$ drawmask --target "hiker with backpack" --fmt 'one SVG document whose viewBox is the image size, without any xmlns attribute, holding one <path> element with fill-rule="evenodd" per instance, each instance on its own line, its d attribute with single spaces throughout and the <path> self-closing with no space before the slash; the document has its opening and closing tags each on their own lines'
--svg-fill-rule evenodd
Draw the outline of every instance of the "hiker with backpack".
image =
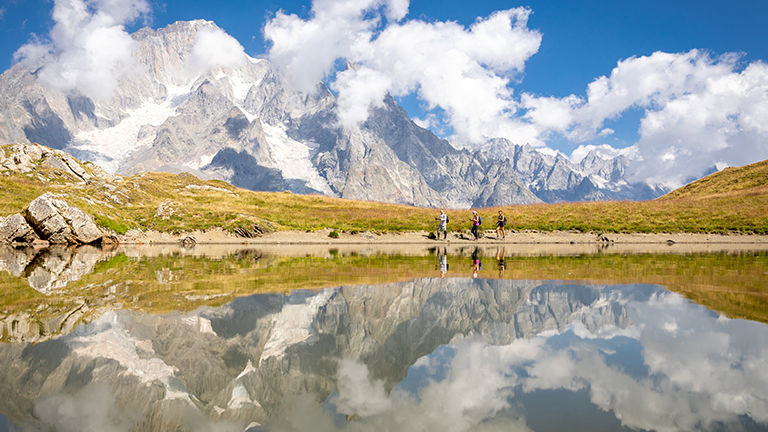
<svg viewBox="0 0 768 432">
<path fill-rule="evenodd" d="M 473 211 L 472 224 L 472 226 L 471 231 L 474 236 L 475 240 L 479 240 L 479 228 L 482 222 L 482 218 L 478 215 L 477 211 Z"/>
<path fill-rule="evenodd" d="M 503 214 L 502 210 L 498 210 L 498 216 L 496 226 L 496 238 L 498 241 L 499 237 L 499 230 L 501 230 L 502 238 L 503 239 L 505 239 L 505 228 L 507 221 L 506 217 Z"/>
<path fill-rule="evenodd" d="M 440 237 L 440 232 L 442 231 L 444 235 L 444 240 L 447 239 L 447 225 L 449 218 L 445 211 L 441 209 L 441 213 L 440 213 L 439 217 L 435 218 L 435 219 L 440 221 L 438 225 L 436 237 L 438 241 Z"/>
</svg>

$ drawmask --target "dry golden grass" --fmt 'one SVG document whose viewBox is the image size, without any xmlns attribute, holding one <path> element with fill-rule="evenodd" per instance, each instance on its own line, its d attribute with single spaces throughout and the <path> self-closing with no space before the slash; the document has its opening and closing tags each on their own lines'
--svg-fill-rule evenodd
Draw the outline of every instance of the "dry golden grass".
<svg viewBox="0 0 768 432">
<path fill-rule="evenodd" d="M 662 200 L 690 197 L 695 198 L 702 198 L 717 195 L 741 195 L 754 193 L 764 195 L 768 186 L 768 160 L 740 167 L 730 167 L 682 187 L 660 198 Z"/>
<path fill-rule="evenodd" d="M 132 228 L 150 229 L 165 232 L 185 232 L 219 227 L 229 230 L 240 228 L 251 229 L 255 223 L 269 230 L 302 230 L 311 231 L 327 228 L 342 231 L 400 232 L 436 230 L 438 210 L 410 206 L 340 199 L 316 195 L 298 195 L 286 192 L 255 192 L 236 188 L 222 181 L 204 181 L 188 174 L 146 173 L 127 177 L 121 182 L 93 182 L 86 185 L 67 183 L 48 168 L 40 166 L 37 172 L 26 175 L 15 174 L 0 176 L 0 215 L 7 215 L 21 210 L 35 197 L 48 190 L 62 194 L 68 201 L 93 215 L 98 223 L 121 234 Z M 520 205 L 479 209 L 485 228 L 493 228 L 498 209 L 504 211 L 509 221 L 509 230 L 574 230 L 584 232 L 628 232 L 655 233 L 659 232 L 768 233 L 768 161 L 742 168 L 724 170 L 656 200 L 640 202 L 602 202 Z M 470 227 L 470 210 L 449 209 L 449 231 L 465 230 Z M 171 210 L 164 216 L 155 215 L 164 201 Z M 39 177 L 53 179 L 44 182 Z"/>
</svg>

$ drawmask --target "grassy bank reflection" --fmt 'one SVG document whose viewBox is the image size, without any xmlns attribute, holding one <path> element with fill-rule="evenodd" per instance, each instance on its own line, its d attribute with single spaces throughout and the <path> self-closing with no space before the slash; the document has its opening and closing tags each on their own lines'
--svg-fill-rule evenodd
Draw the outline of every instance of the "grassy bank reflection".
<svg viewBox="0 0 768 432">
<path fill-rule="evenodd" d="M 133 309 L 154 313 L 191 310 L 203 306 L 223 305 L 236 297 L 265 292 L 286 292 L 297 289 L 317 289 L 334 286 L 388 283 L 426 277 L 476 277 L 539 280 L 570 280 L 601 284 L 645 283 L 661 285 L 707 307 L 733 318 L 744 318 L 768 323 L 768 253 L 749 251 L 685 254 L 585 254 L 558 256 L 518 256 L 503 248 L 455 249 L 436 248 L 392 254 L 374 250 L 361 251 L 329 249 L 300 256 L 287 256 L 257 249 L 243 249 L 210 256 L 177 251 L 155 255 L 134 254 L 122 251 L 103 252 L 88 271 L 75 277 L 44 293 L 32 288 L 30 280 L 34 272 L 52 266 L 45 263 L 45 257 L 35 256 L 27 267 L 15 276 L 7 272 L 0 272 L 0 321 L 2 325 L 2 341 L 13 340 L 19 334 L 46 336 L 70 331 L 76 323 L 90 320 L 110 309 Z M 34 271 L 29 268 L 38 263 Z"/>
</svg>

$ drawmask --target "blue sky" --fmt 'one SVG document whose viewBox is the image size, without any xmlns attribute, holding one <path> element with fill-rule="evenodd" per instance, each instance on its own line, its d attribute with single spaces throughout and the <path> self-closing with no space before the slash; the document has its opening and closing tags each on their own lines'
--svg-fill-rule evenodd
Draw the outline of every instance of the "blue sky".
<svg viewBox="0 0 768 432">
<path fill-rule="evenodd" d="M 528 26 L 543 33 L 541 49 L 526 63 L 526 72 L 518 89 L 544 95 L 559 96 L 582 92 L 591 80 L 610 71 L 619 59 L 650 54 L 655 51 L 680 52 L 695 48 L 709 50 L 716 53 L 739 52 L 744 54 L 744 60 L 768 60 L 768 0 L 732 0 L 728 2 L 710 0 L 654 1 L 635 2 L 608 0 L 561 1 L 534 0 L 517 2 L 491 0 L 468 2 L 464 0 L 415 0 L 410 3 L 408 19 L 450 20 L 469 25 L 478 17 L 484 17 L 497 10 L 526 5 L 533 10 Z M 258 1 L 236 0 L 214 2 L 205 0 L 169 1 L 151 0 L 153 11 L 148 25 L 156 29 L 178 20 L 205 19 L 212 20 L 240 42 L 250 55 L 260 55 L 266 52 L 262 31 L 265 22 L 279 9 L 306 17 L 310 10 L 310 1 Z M 0 67 L 5 70 L 12 65 L 12 54 L 34 34 L 45 35 L 54 23 L 50 17 L 53 0 L 6 0 L 0 20 Z M 135 23 L 129 29 L 141 27 L 143 23 Z"/>
<path fill-rule="evenodd" d="M 640 133 L 640 121 L 685 102 L 693 109 L 696 105 L 689 96 L 714 99 L 712 91 L 703 89 L 713 79 L 740 79 L 748 66 L 768 61 L 768 2 L 752 0 L 715 1 L 703 0 L 633 2 L 610 0 L 562 1 L 529 0 L 521 2 L 448 0 L 407 2 L 408 13 L 400 23 L 415 21 L 427 23 L 456 22 L 467 28 L 478 20 L 484 20 L 496 12 L 525 6 L 532 12 L 523 28 L 531 34 L 540 33 L 540 45 L 521 60 L 522 72 L 494 73 L 508 81 L 511 94 L 501 98 L 517 106 L 513 125 L 529 126 L 532 131 L 510 137 L 545 145 L 568 154 L 577 146 L 607 144 L 618 149 L 639 143 L 640 152 L 657 153 L 667 161 L 698 151 L 692 146 L 707 132 L 692 125 L 684 130 L 669 125 Z M 310 1 L 171 1 L 147 0 L 152 11 L 140 21 L 126 25 L 129 32 L 146 24 L 156 29 L 175 21 L 201 18 L 211 20 L 239 41 L 247 53 L 253 56 L 269 56 L 269 45 L 265 43 L 264 26 L 281 10 L 308 23 L 316 13 Z M 12 64 L 13 53 L 36 34 L 45 37 L 53 25 L 51 14 L 54 0 L 7 0 L 0 8 L 0 66 L 4 69 Z M 632 79 L 656 72 L 656 79 L 665 79 L 664 70 L 678 66 L 686 81 L 695 81 L 699 84 L 665 87 L 659 84 L 653 92 L 610 104 L 593 102 L 588 99 L 587 87 L 602 76 L 621 75 L 617 63 L 625 60 L 626 77 L 609 80 L 609 100 L 622 90 L 633 89 Z M 425 108 L 429 102 L 436 106 L 432 113 L 439 115 L 456 108 L 417 93 L 399 94 L 398 99 L 413 117 L 427 119 Z M 761 84 L 733 101 L 735 113 L 751 121 L 756 92 L 764 95 Z M 732 134 L 722 137 L 727 146 L 743 148 L 743 153 L 765 152 L 765 147 L 755 147 L 753 132 L 737 136 Z M 719 143 L 712 148 L 721 152 L 699 163 L 705 165 L 743 163 L 744 158 L 731 160 L 723 157 Z M 431 123 L 432 130 L 454 132 L 457 120 L 441 118 L 444 129 Z M 684 142 L 670 153 L 658 147 L 660 140 Z M 330 69 L 325 79 L 336 91 L 343 86 Z M 558 112 L 569 118 L 556 125 L 550 124 Z M 648 57 L 657 52 L 670 53 L 670 58 Z M 738 59 L 722 59 L 726 53 L 738 53 Z M 471 124 L 474 119 L 459 119 Z M 639 56 L 639 61 L 626 61 Z M 373 35 L 380 36 L 381 27 Z"/>
</svg>

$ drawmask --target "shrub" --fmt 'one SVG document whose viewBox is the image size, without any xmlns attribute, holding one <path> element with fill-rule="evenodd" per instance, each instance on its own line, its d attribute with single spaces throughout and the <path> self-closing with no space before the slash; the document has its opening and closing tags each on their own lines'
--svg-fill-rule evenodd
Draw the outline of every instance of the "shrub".
<svg viewBox="0 0 768 432">
<path fill-rule="evenodd" d="M 333 238 L 339 238 L 339 234 L 335 229 L 328 234 L 328 237 Z"/>
</svg>

